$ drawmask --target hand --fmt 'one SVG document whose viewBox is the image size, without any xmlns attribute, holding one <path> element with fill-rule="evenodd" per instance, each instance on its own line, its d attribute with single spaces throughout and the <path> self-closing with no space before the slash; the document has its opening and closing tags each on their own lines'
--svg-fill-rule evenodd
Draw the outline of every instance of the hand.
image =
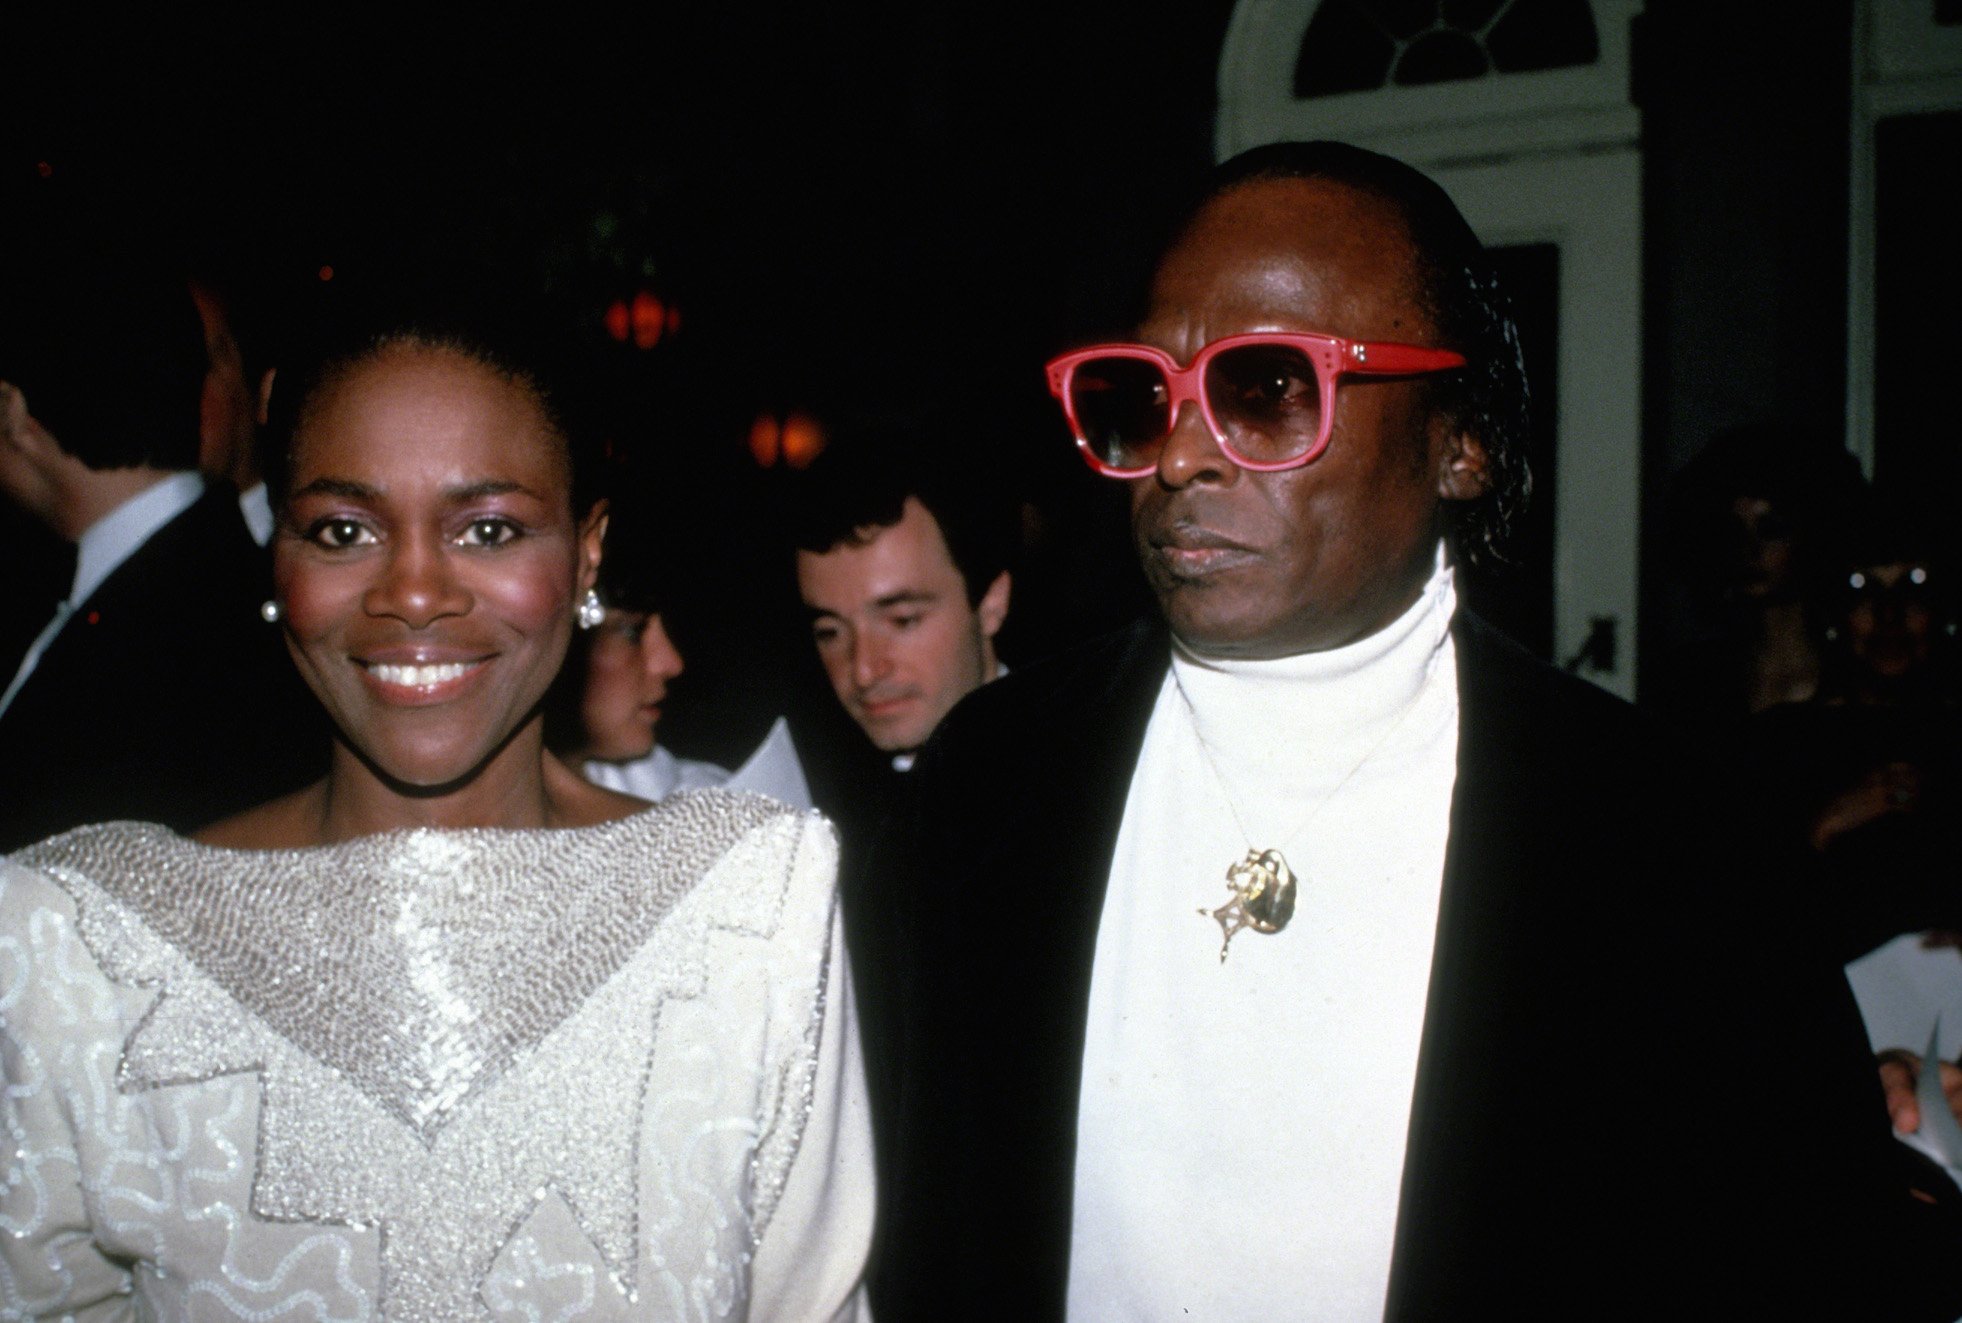
<svg viewBox="0 0 1962 1323">
<path fill-rule="evenodd" d="M 1889 814 L 1915 811 L 1921 797 L 1921 774 L 1913 764 L 1896 760 L 1872 769 L 1856 784 L 1829 801 L 1812 824 L 1810 841 L 1814 851 L 1823 851 L 1839 836 L 1865 826 Z"/>
<path fill-rule="evenodd" d="M 1895 1131 L 1905 1134 L 1917 1131 L 1920 1124 L 1920 1110 L 1915 1091 L 1922 1061 L 1918 1055 L 1904 1049 L 1892 1048 L 1877 1054 L 1877 1061 L 1889 1116 Z M 1941 1061 L 1942 1086 L 1952 1112 L 1962 1123 L 1962 1067 Z"/>
</svg>

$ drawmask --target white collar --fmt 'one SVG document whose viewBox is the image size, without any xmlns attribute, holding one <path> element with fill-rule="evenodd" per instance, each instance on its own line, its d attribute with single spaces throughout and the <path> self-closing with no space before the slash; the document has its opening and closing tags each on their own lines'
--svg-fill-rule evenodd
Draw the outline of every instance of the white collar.
<svg viewBox="0 0 1962 1323">
<path fill-rule="evenodd" d="M 172 473 L 124 501 L 85 530 L 78 541 L 75 577 L 68 600 L 71 605 L 79 606 L 154 533 L 196 503 L 205 490 L 205 478 L 195 470 Z"/>
<path fill-rule="evenodd" d="M 1202 737 L 1217 750 L 1246 744 L 1259 748 L 1285 741 L 1313 741 L 1338 750 L 1349 741 L 1368 742 L 1407 709 L 1428 682 L 1448 634 L 1456 603 L 1454 577 L 1440 544 L 1433 572 L 1414 603 L 1388 626 L 1343 647 L 1264 660 L 1224 659 L 1200 656 L 1174 638 L 1172 668 Z"/>
</svg>

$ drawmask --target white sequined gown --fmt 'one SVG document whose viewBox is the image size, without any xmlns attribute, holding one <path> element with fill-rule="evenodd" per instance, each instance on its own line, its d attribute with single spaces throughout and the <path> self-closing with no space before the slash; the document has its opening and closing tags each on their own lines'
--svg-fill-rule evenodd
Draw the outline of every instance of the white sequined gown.
<svg viewBox="0 0 1962 1323">
<path fill-rule="evenodd" d="M 0 1112 L 10 1139 L 0 1206 L 0 1318 L 342 1320 L 856 1319 L 872 1214 L 870 1136 L 834 903 L 835 844 L 822 821 L 756 796 L 703 790 L 616 822 L 578 830 L 401 831 L 306 851 L 231 851 L 200 846 L 153 825 L 124 823 L 74 831 L 0 861 Z"/>
</svg>

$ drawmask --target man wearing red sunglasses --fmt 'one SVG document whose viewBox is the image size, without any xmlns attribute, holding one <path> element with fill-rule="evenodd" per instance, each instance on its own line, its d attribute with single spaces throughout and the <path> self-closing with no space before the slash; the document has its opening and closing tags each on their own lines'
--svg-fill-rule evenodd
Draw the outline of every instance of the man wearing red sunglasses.
<svg viewBox="0 0 1962 1323">
<path fill-rule="evenodd" d="M 1873 1076 L 1842 979 L 1744 907 L 1755 867 L 1695 810 L 1683 770 L 1618 701 L 1538 663 L 1456 607 L 1456 564 L 1493 553 L 1528 487 L 1520 453 L 1526 397 L 1516 335 L 1480 245 L 1441 189 L 1400 163 L 1336 143 L 1261 148 L 1223 166 L 1158 263 L 1138 340 L 1062 354 L 1049 379 L 1090 466 L 1128 484 L 1135 546 L 1164 617 L 1005 679 L 958 706 L 919 762 L 917 813 L 880 851 L 876 892 L 906 906 L 900 1070 L 890 1113 L 883 1318 L 1139 1319 L 1704 1317 L 1874 1305 L 1870 1228 L 1913 1236 Z M 1735 1078 L 1779 1094 L 1743 1117 L 1720 1090 Z"/>
</svg>

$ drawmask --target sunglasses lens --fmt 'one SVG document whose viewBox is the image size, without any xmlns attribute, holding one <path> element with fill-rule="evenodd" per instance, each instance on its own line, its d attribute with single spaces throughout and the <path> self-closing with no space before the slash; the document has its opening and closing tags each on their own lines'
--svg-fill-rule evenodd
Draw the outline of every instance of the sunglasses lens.
<svg viewBox="0 0 1962 1323">
<path fill-rule="evenodd" d="M 1157 364 L 1141 359 L 1110 357 L 1088 360 L 1078 365 L 1071 375 L 1070 404 L 1083 437 L 1097 458 L 1113 468 L 1138 468 L 1155 462 L 1156 448 L 1169 431 L 1168 388 L 1163 374 Z"/>
<path fill-rule="evenodd" d="M 1232 451 L 1257 463 L 1279 463 L 1307 453 L 1319 439 L 1321 422 L 1321 392 L 1315 364 L 1303 350 L 1283 345 L 1253 344 L 1222 350 L 1211 359 L 1205 374 L 1204 388 L 1207 402 Z"/>
</svg>

